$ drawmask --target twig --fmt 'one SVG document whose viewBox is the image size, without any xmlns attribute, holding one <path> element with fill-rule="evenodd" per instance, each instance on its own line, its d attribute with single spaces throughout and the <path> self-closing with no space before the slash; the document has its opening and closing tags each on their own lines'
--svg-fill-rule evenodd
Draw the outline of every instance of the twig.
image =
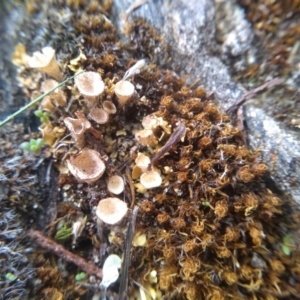
<svg viewBox="0 0 300 300">
<path fill-rule="evenodd" d="M 191 89 L 195 87 L 196 84 L 197 86 L 197 84 L 201 79 L 202 78 L 198 78 L 188 87 Z"/>
<path fill-rule="evenodd" d="M 254 89 L 242 95 L 233 105 L 229 107 L 226 111 L 228 114 L 232 114 L 234 112 L 243 104 L 248 100 L 252 98 L 258 94 L 266 90 L 267 89 L 272 88 L 272 87 L 283 83 L 285 81 L 284 80 L 278 77 L 275 78 Z"/>
<path fill-rule="evenodd" d="M 121 163 L 121 164 L 117 166 L 117 170 L 121 175 L 124 168 L 125 169 L 131 162 L 131 158 L 129 158 L 127 159 Z"/>
<path fill-rule="evenodd" d="M 131 176 L 128 169 L 126 169 L 126 174 L 127 180 L 129 184 L 131 195 L 131 203 L 130 207 L 132 210 L 135 204 L 135 191 Z"/>
<path fill-rule="evenodd" d="M 184 135 L 186 131 L 186 128 L 184 124 L 180 122 L 176 129 L 174 131 L 171 135 L 168 140 L 162 148 L 152 157 L 150 166 L 152 165 L 158 160 L 166 153 L 172 148 L 172 146 L 176 144 Z"/>
<path fill-rule="evenodd" d="M 132 212 L 131 217 L 126 236 L 125 246 L 124 257 L 121 274 L 120 277 L 119 300 L 122 300 L 127 299 L 128 273 L 130 261 L 130 256 L 133 236 L 135 231 L 135 227 L 137 215 L 139 207 L 135 206 Z"/>
<path fill-rule="evenodd" d="M 28 236 L 43 248 L 53 252 L 58 256 L 63 259 L 76 265 L 85 272 L 90 275 L 91 275 L 95 276 L 102 280 L 102 269 L 99 268 L 93 264 L 89 262 L 88 262 L 82 258 L 67 250 L 61 245 L 48 238 L 44 236 L 38 231 L 31 229 L 28 234 Z"/>
<path fill-rule="evenodd" d="M 9 116 L 4 120 L 1 122 L 0 123 L 0 127 L 1 127 L 10 121 L 24 111 L 33 105 L 40 101 L 46 96 L 53 92 L 56 89 L 62 86 L 70 80 L 74 78 L 80 74 L 84 72 L 84 71 L 78 73 L 73 76 L 68 78 L 59 84 L 55 87 L 41 95 L 23 107 L 14 113 Z"/>
</svg>

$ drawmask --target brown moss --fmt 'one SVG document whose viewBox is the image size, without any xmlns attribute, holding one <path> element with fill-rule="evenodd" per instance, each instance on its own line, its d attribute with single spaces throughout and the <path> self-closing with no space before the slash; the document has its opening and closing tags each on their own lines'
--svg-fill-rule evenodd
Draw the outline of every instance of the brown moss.
<svg viewBox="0 0 300 300">
<path fill-rule="evenodd" d="M 250 182 L 255 177 L 253 173 L 252 174 L 248 165 L 240 168 L 239 169 L 237 172 L 236 177 L 238 180 L 246 183 Z"/>
<path fill-rule="evenodd" d="M 193 92 L 194 96 L 201 99 L 205 99 L 206 97 L 206 92 L 203 86 L 200 86 L 196 88 Z"/>
<path fill-rule="evenodd" d="M 216 202 L 214 210 L 216 215 L 219 217 L 217 218 L 222 218 L 226 216 L 228 212 L 228 208 L 227 201 L 225 200 L 221 200 L 223 201 L 218 201 Z"/>
<path fill-rule="evenodd" d="M 171 224 L 173 228 L 177 230 L 181 230 L 185 228 L 186 227 L 186 223 L 184 219 L 181 217 L 176 217 L 178 218 L 174 218 L 171 220 Z"/>
<path fill-rule="evenodd" d="M 206 136 L 202 138 L 201 138 L 198 143 L 197 146 L 201 149 L 207 149 L 211 146 L 212 142 L 212 139 Z"/>
<path fill-rule="evenodd" d="M 177 255 L 175 247 L 164 247 L 162 251 L 162 254 L 167 263 L 169 262 L 173 262 L 174 260 L 175 258 L 176 260 Z"/>
<path fill-rule="evenodd" d="M 146 200 L 145 200 L 140 204 L 140 208 L 143 212 L 148 213 L 153 213 L 155 209 L 155 207 L 152 201 Z"/>
<path fill-rule="evenodd" d="M 168 265 L 170 264 L 163 266 L 159 269 L 159 285 L 162 290 L 166 290 L 170 289 L 174 282 L 174 275 L 178 274 L 177 273 L 177 267 L 174 265 Z"/>
<path fill-rule="evenodd" d="M 168 214 L 164 213 L 161 213 L 157 215 L 157 220 L 159 224 L 164 224 L 168 222 L 170 218 Z"/>
<path fill-rule="evenodd" d="M 255 164 L 251 166 L 251 171 L 255 174 L 253 175 L 261 176 L 265 175 L 267 173 L 268 169 L 267 165 L 264 163 L 258 163 L 260 164 Z"/>
</svg>

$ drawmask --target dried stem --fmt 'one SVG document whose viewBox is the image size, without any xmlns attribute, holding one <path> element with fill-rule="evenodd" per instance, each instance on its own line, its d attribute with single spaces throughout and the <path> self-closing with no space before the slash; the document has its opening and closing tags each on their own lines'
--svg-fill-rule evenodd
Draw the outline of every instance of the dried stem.
<svg viewBox="0 0 300 300">
<path fill-rule="evenodd" d="M 124 258 L 121 271 L 120 278 L 119 299 L 120 300 L 128 299 L 127 298 L 128 276 L 129 267 L 130 263 L 130 257 L 131 251 L 132 241 L 135 231 L 136 220 L 139 207 L 138 206 L 134 206 L 127 231 L 125 243 Z"/>
<path fill-rule="evenodd" d="M 133 209 L 135 204 L 135 189 L 133 183 L 132 178 L 128 169 L 126 169 L 126 174 L 127 180 L 129 184 L 131 195 L 131 203 L 130 208 Z"/>
<path fill-rule="evenodd" d="M 186 128 L 184 124 L 180 122 L 176 129 L 174 131 L 171 135 L 168 140 L 162 148 L 152 157 L 151 161 L 151 165 L 152 165 L 158 160 L 166 153 L 172 148 L 172 146 L 176 144 L 184 135 L 186 131 Z"/>
<path fill-rule="evenodd" d="M 0 127 L 1 127 L 7 123 L 27 109 L 40 101 L 46 96 L 53 92 L 56 89 L 62 86 L 69 81 L 84 72 L 82 71 L 73 76 L 68 78 L 53 88 L 43 94 L 39 96 L 35 99 L 14 113 L 10 115 L 4 120 L 1 122 L 0 123 Z"/>
<path fill-rule="evenodd" d="M 85 272 L 90 275 L 91 275 L 95 276 L 102 280 L 102 269 L 99 268 L 93 264 L 87 261 L 71 252 L 67 250 L 61 245 L 46 237 L 41 234 L 41 232 L 31 229 L 28 234 L 28 236 L 43 248 L 53 252 L 58 256 L 63 259 L 76 265 Z"/>
<path fill-rule="evenodd" d="M 283 83 L 284 82 L 283 80 L 277 77 L 273 79 L 254 89 L 244 94 L 231 106 L 225 111 L 229 114 L 230 114 L 234 112 L 243 104 L 248 100 L 252 98 L 258 94 L 272 87 Z"/>
</svg>

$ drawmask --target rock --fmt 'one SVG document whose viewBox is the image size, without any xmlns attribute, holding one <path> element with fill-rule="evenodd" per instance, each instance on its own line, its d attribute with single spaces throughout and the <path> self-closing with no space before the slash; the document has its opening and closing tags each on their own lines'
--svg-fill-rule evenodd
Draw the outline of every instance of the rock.
<svg viewBox="0 0 300 300">
<path fill-rule="evenodd" d="M 266 115 L 264 111 L 252 105 L 245 105 L 245 118 L 248 129 L 247 131 L 248 135 L 249 143 L 252 148 L 257 148 L 262 150 L 262 157 L 268 165 L 270 171 L 270 175 L 276 186 L 286 193 L 291 195 L 296 202 L 300 205 L 300 193 L 299 189 L 300 183 L 300 153 L 299 140 L 293 131 L 287 129 L 283 129 L 280 124 L 270 117 Z"/>
<path fill-rule="evenodd" d="M 159 30 L 166 40 L 171 54 L 168 60 L 158 55 L 158 63 L 177 72 L 181 75 L 188 75 L 187 82 L 191 84 L 200 77 L 199 85 L 203 85 L 205 89 L 214 93 L 215 99 L 221 108 L 226 109 L 231 105 L 242 95 L 245 89 L 230 76 L 233 71 L 245 69 L 246 60 L 255 60 L 258 51 L 253 44 L 254 36 L 254 31 L 247 19 L 241 7 L 232 1 L 218 1 L 214 2 L 209 0 L 194 0 L 186 1 L 182 0 L 168 1 L 149 1 L 138 8 L 130 14 L 128 21 L 138 17 L 142 17 Z M 296 133 L 266 114 L 264 110 L 248 104 L 245 110 L 245 118 L 249 143 L 252 148 L 262 149 L 262 157 L 267 163 L 276 186 L 280 190 L 289 194 L 300 204 L 300 182 L 299 178 L 300 170 L 300 147 Z M 123 29 L 124 23 L 120 17 L 122 12 L 126 11 L 134 1 L 130 0 L 121 1 L 115 0 L 113 7 L 113 19 L 121 32 Z M 223 43 L 220 48 L 216 39 L 216 27 L 215 18 L 219 22 L 217 25 L 219 32 L 222 36 Z M 268 97 L 272 97 L 271 90 Z M 230 65 L 232 59 L 234 63 Z"/>
<path fill-rule="evenodd" d="M 228 107 L 243 93 L 233 81 L 229 74 L 229 70 L 217 55 L 217 43 L 215 37 L 216 32 L 215 21 L 215 9 L 212 1 L 206 0 L 196 0 L 186 1 L 182 0 L 172 1 L 159 1 L 149 1 L 131 13 L 129 21 L 133 18 L 142 17 L 160 31 L 166 40 L 170 49 L 170 54 L 167 60 L 158 54 L 158 63 L 161 65 L 171 69 L 183 76 L 187 75 L 187 83 L 191 84 L 200 77 L 199 85 L 204 85 L 206 89 L 214 93 L 219 104 L 224 108 Z M 127 0 L 123 1 L 115 0 L 113 8 L 113 19 L 121 32 L 124 28 L 124 23 L 121 18 L 122 14 L 134 1 Z M 156 49 L 159 54 L 161 49 Z"/>
</svg>

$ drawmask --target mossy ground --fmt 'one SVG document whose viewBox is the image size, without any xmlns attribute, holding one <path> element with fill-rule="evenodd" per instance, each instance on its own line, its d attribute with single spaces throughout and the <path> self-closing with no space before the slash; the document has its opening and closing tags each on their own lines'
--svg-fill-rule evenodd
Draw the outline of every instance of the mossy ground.
<svg viewBox="0 0 300 300">
<path fill-rule="evenodd" d="M 1 289 L 7 291 L 6 299 L 19 299 L 14 294 L 21 282 L 25 297 L 41 299 L 89 299 L 98 294 L 100 280 L 92 276 L 78 283 L 74 277 L 82 271 L 53 254 L 33 245 L 26 237 L 26 231 L 30 228 L 42 230 L 45 236 L 53 238 L 62 227 L 71 228 L 74 221 L 87 216 L 85 227 L 75 244 L 70 234 L 58 241 L 67 249 L 101 267 L 108 254 L 123 255 L 129 216 L 118 226 L 110 227 L 99 223 L 94 212 L 99 200 L 110 195 L 107 189 L 107 179 L 114 174 L 122 174 L 126 181 L 125 192 L 120 196 L 131 208 L 135 205 L 139 207 L 136 225 L 136 235 L 146 235 L 146 245 L 132 247 L 128 279 L 130 299 L 138 298 L 139 285 L 165 299 L 296 299 L 300 291 L 299 274 L 300 270 L 298 245 L 299 211 L 286 195 L 278 195 L 267 186 L 268 171 L 259 154 L 247 149 L 238 130 L 227 115 L 214 105 L 212 96 L 201 87 L 189 87 L 173 72 L 161 69 L 151 62 L 154 45 L 164 42 L 150 25 L 138 20 L 128 25 L 127 32 L 131 39 L 129 44 L 123 44 L 119 39 L 119 34 L 109 20 L 110 2 L 106 0 L 101 7 L 97 2 L 63 1 L 32 2 L 27 1 L 28 27 L 23 29 L 30 36 L 22 41 L 28 52 L 36 51 L 47 45 L 55 48 L 65 76 L 72 75 L 76 69 L 100 72 L 106 87 L 102 100 L 109 100 L 118 105 L 113 86 L 141 56 L 149 59 L 147 67 L 132 79 L 137 92 L 125 107 L 112 116 L 108 124 L 100 125 L 90 121 L 102 138 L 86 134 L 86 145 L 106 156 L 107 173 L 94 184 L 78 183 L 65 167 L 65 160 L 80 151 L 68 136 L 63 120 L 78 111 L 88 116 L 88 108 L 71 81 L 63 89 L 70 105 L 65 108 L 56 108 L 51 111 L 48 123 L 54 128 L 62 129 L 51 145 L 44 148 L 41 157 L 22 152 L 17 144 L 39 136 L 35 132 L 24 136 L 22 125 L 2 130 L 1 164 L 5 187 L 1 213 L 16 212 L 16 221 L 20 227 L 19 238 L 3 235 L 2 244 L 9 247 L 11 240 L 19 241 L 17 251 L 27 258 L 23 275 L 18 267 L 11 269 L 12 260 L 2 261 L 5 272 L 14 273 L 19 282 L 7 281 Z M 186 128 L 185 137 L 174 145 L 169 152 L 155 163 L 163 178 L 163 186 L 140 193 L 135 189 L 139 179 L 132 179 L 132 171 L 137 152 L 142 152 L 152 157 L 176 129 L 180 121 Z M 163 118 L 171 132 L 165 133 L 161 126 L 155 133 L 160 142 L 156 148 L 140 146 L 133 134 L 142 128 L 141 119 L 150 113 Z M 39 93 L 43 78 L 39 72 L 20 66 L 19 78 L 25 92 L 30 98 Z M 291 255 L 287 256 L 282 249 L 285 235 L 292 235 Z M 119 281 L 108 290 L 108 299 L 118 299 Z M 80 57 L 81 52 L 85 57 L 70 65 L 71 60 Z M 157 282 L 149 277 L 154 270 L 157 274 Z M 2 224 L 1 231 L 16 226 Z M 47 10 L 48 19 L 43 19 Z M 41 128 L 45 131 L 46 123 Z"/>
</svg>

